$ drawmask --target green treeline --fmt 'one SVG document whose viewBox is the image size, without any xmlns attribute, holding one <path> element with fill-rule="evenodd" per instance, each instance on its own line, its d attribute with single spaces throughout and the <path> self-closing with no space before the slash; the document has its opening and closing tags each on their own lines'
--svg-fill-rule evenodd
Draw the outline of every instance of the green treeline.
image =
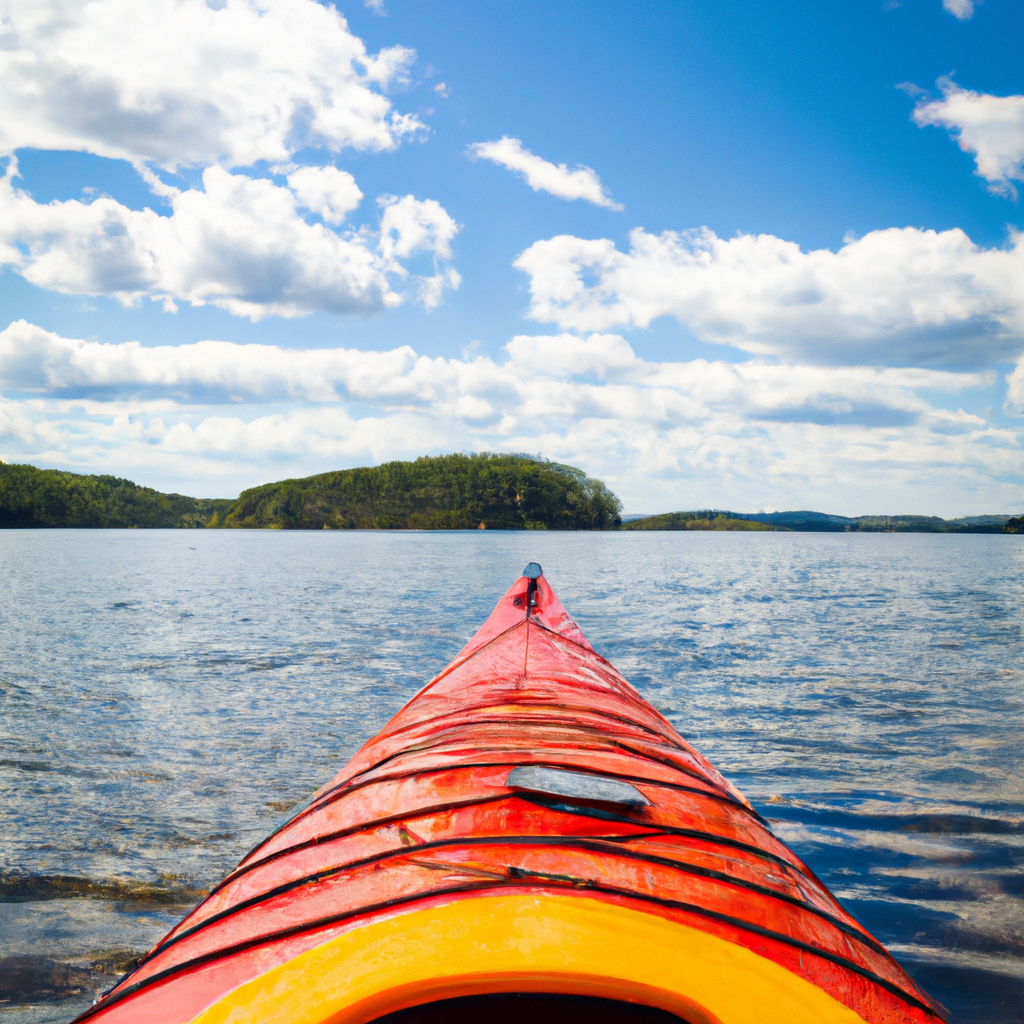
<svg viewBox="0 0 1024 1024">
<path fill-rule="evenodd" d="M 198 499 L 175 494 L 165 494 L 117 477 L 105 475 L 83 475 L 54 470 L 42 470 L 26 465 L 9 465 L 0 463 L 0 527 L 13 528 L 23 527 L 162 528 L 204 527 L 217 512 L 226 510 L 232 503 L 230 499 Z"/>
<path fill-rule="evenodd" d="M 210 526 L 293 529 L 469 529 L 477 528 L 510 529 L 599 530 L 616 528 L 620 522 L 621 502 L 600 482 L 572 467 L 521 456 L 485 453 L 418 458 L 415 462 L 391 462 L 376 467 L 345 470 L 269 484 L 244 491 L 228 510 L 210 522 Z"/>
<path fill-rule="evenodd" d="M 93 476 L 0 463 L 0 527 L 186 528 L 191 527 L 228 527 L 294 529 L 456 529 L 479 528 L 576 530 L 613 529 L 620 524 L 621 502 L 601 483 L 576 468 L 522 456 L 486 454 L 451 455 L 322 474 L 308 478 L 281 481 L 246 490 L 236 499 L 201 499 L 162 493 L 113 476 Z"/>
<path fill-rule="evenodd" d="M 636 519 L 623 524 L 623 530 L 775 530 L 793 532 L 984 533 L 1024 533 L 1024 516 L 984 515 L 948 520 L 933 516 L 912 515 L 847 517 L 810 511 L 795 511 L 751 514 L 717 510 L 669 513 Z"/>
<path fill-rule="evenodd" d="M 679 512 L 643 517 L 621 524 L 621 502 L 601 483 L 576 468 L 522 455 L 484 453 L 430 457 L 271 483 L 245 491 L 236 499 L 202 499 L 163 493 L 114 476 L 81 474 L 0 463 L 0 528 L 66 527 L 123 528 L 426 529 L 525 529 L 663 531 L 727 531 L 1024 533 L 1024 516 L 984 515 L 949 520 L 917 515 L 846 517 L 810 511 L 743 513 L 720 510 Z"/>
<path fill-rule="evenodd" d="M 772 531 L 780 528 L 773 525 L 737 518 L 730 513 L 722 513 L 710 511 L 680 512 L 649 516 L 624 523 L 620 529 L 636 531 L 674 531 L 687 530 L 710 531 Z"/>
</svg>

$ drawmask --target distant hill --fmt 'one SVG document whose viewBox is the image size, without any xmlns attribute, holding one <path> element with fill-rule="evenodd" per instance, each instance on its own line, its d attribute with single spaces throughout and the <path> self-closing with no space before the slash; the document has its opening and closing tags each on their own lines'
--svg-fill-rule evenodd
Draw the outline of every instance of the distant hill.
<svg viewBox="0 0 1024 1024">
<path fill-rule="evenodd" d="M 175 494 L 165 494 L 117 477 L 105 475 L 83 475 L 54 470 L 42 470 L 26 465 L 11 465 L 0 463 L 0 528 L 91 527 L 189 528 L 204 527 L 217 512 L 226 510 L 232 503 L 230 499 L 198 499 Z"/>
<path fill-rule="evenodd" d="M 790 530 L 822 532 L 884 532 L 947 533 L 996 533 L 1009 532 L 1003 529 L 1012 518 L 1008 515 L 993 515 L 966 517 L 948 520 L 933 516 L 905 515 L 888 516 L 870 515 L 851 518 L 806 511 L 760 514 L 738 514 L 740 518 L 767 523 Z"/>
<path fill-rule="evenodd" d="M 730 513 L 718 513 L 711 511 L 703 512 L 679 512 L 635 518 L 623 523 L 621 529 L 627 531 L 679 531 L 686 530 L 709 531 L 773 531 L 781 528 L 768 524 L 735 517 Z"/>
<path fill-rule="evenodd" d="M 946 520 L 938 517 L 906 515 L 846 517 L 811 511 L 796 511 L 752 514 L 718 510 L 679 512 L 641 518 L 623 524 L 622 529 L 635 530 L 719 530 L 768 529 L 803 532 L 906 532 L 923 533 L 1024 533 L 1024 517 L 1012 517 L 1008 515 L 986 515 Z"/>
<path fill-rule="evenodd" d="M 244 491 L 228 510 L 209 524 L 224 527 L 299 529 L 496 529 L 606 530 L 618 527 L 622 503 L 601 483 L 573 467 L 516 455 L 482 453 L 419 458 L 413 462 L 391 462 L 376 467 L 345 470 L 269 484 Z"/>
</svg>

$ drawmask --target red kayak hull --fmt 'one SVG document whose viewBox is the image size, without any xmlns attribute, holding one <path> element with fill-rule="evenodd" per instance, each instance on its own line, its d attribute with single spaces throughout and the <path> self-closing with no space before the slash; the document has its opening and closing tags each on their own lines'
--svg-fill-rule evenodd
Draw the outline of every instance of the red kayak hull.
<svg viewBox="0 0 1024 1024">
<path fill-rule="evenodd" d="M 878 942 L 847 913 L 804 863 L 778 839 L 746 799 L 591 647 L 543 578 L 521 577 L 465 649 L 288 822 L 255 848 L 121 983 L 80 1019 L 160 1023 L 279 1020 L 360 1024 L 390 1012 L 442 999 L 506 992 L 543 992 L 616 999 L 655 1007 L 694 1022 L 760 1020 L 935 1022 L 943 1015 Z"/>
</svg>

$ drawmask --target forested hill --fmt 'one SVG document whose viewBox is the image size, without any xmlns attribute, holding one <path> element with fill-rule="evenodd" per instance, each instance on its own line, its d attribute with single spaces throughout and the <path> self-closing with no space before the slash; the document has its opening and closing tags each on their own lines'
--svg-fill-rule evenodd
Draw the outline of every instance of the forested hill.
<svg viewBox="0 0 1024 1024">
<path fill-rule="evenodd" d="M 1024 516 L 986 515 L 947 520 L 932 516 L 911 515 L 846 517 L 811 511 L 798 511 L 754 514 L 715 510 L 671 513 L 635 518 L 623 524 L 623 530 L 773 530 L 807 532 L 863 532 L 966 533 L 1024 533 Z"/>
<path fill-rule="evenodd" d="M 0 527 L 128 527 L 151 528 L 224 527 L 296 529 L 462 529 L 471 528 L 583 530 L 616 528 L 622 504 L 604 485 L 576 468 L 522 456 L 482 454 L 431 457 L 266 484 L 243 492 L 238 499 L 201 499 L 162 493 L 113 476 L 93 476 L 0 463 Z"/>
<path fill-rule="evenodd" d="M 504 529 L 600 530 L 618 527 L 622 503 L 601 483 L 576 468 L 521 456 L 485 453 L 420 458 L 413 462 L 391 462 L 376 467 L 345 470 L 264 485 L 244 491 L 228 511 L 209 524 L 227 527 L 303 529 L 473 529 L 477 528 Z"/>
<path fill-rule="evenodd" d="M 659 514 L 632 519 L 621 526 L 622 530 L 639 531 L 769 531 L 780 529 L 779 527 L 759 522 L 738 518 L 731 513 L 710 511 L 696 511 Z"/>
<path fill-rule="evenodd" d="M 410 529 L 515 529 L 668 531 L 689 530 L 731 531 L 1024 533 L 1024 516 L 990 515 L 947 520 L 925 516 L 864 516 L 852 518 L 810 511 L 750 514 L 713 510 L 671 513 L 641 517 L 621 524 L 621 502 L 598 480 L 592 479 L 576 468 L 525 456 L 486 453 L 430 457 L 277 482 L 246 490 L 236 499 L 202 499 L 160 492 L 111 475 L 93 476 L 0 463 L 0 528 L 81 527 L 133 528 Z"/>
<path fill-rule="evenodd" d="M 83 475 L 54 470 L 42 470 L 26 465 L 11 465 L 0 463 L 0 528 L 64 527 L 121 528 L 175 528 L 204 527 L 218 511 L 222 513 L 233 504 L 230 499 L 198 499 L 175 494 L 165 494 L 117 477 L 105 475 Z"/>
</svg>

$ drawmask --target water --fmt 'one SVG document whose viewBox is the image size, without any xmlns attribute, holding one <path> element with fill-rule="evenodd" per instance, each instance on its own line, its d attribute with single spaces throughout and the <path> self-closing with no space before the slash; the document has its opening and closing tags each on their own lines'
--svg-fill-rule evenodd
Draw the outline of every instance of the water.
<svg viewBox="0 0 1024 1024">
<path fill-rule="evenodd" d="M 67 1021 L 154 941 L 296 803 L 331 776 L 472 634 L 528 559 L 536 559 L 592 643 L 774 822 L 774 827 L 960 1024 L 1024 1022 L 1024 542 L 1012 536 L 739 534 L 323 533 L 164 531 L 7 531 L 0 533 L 0 994 L 0 1024 Z"/>
</svg>

